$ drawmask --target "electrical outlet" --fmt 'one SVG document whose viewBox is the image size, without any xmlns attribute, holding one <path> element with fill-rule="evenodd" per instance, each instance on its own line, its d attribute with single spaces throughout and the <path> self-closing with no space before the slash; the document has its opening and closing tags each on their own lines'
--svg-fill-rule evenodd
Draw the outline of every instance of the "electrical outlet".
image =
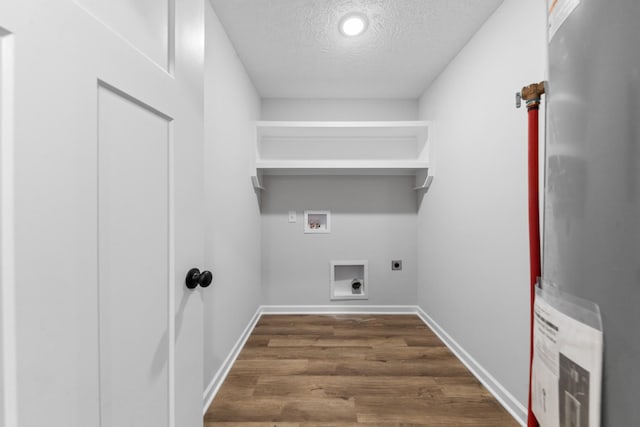
<svg viewBox="0 0 640 427">
<path fill-rule="evenodd" d="M 296 211 L 289 211 L 288 214 L 288 222 L 291 223 L 295 223 L 297 220 L 297 216 Z"/>
<path fill-rule="evenodd" d="M 392 260 L 391 263 L 391 269 L 394 270 L 402 270 L 402 260 Z"/>
</svg>

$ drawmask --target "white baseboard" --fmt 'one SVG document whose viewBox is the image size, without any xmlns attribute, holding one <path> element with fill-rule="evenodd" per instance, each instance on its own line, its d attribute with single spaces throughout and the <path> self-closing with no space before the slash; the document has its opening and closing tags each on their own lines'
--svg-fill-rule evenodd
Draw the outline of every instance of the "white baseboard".
<svg viewBox="0 0 640 427">
<path fill-rule="evenodd" d="M 526 426 L 527 411 L 525 407 L 507 390 L 477 361 L 461 346 L 436 322 L 419 307 L 416 307 L 416 313 L 421 319 L 440 339 L 454 354 L 489 391 L 498 401 L 514 418 L 521 426 Z"/>
<path fill-rule="evenodd" d="M 262 314 L 353 314 L 416 314 L 416 306 L 404 305 L 337 305 L 268 305 L 262 306 Z"/>
<path fill-rule="evenodd" d="M 404 305 L 387 305 L 381 306 L 363 305 L 264 305 L 259 307 L 231 350 L 229 354 L 205 390 L 203 398 L 204 402 L 203 415 L 207 410 L 225 379 L 243 347 L 258 321 L 262 315 L 285 314 L 416 314 L 443 342 L 454 354 L 489 391 L 520 425 L 526 426 L 526 408 L 506 389 L 438 324 L 418 306 Z"/>
<path fill-rule="evenodd" d="M 214 398 L 227 376 L 230 370 L 249 337 L 262 314 L 262 305 L 257 310 L 240 336 L 232 348 L 230 352 L 214 376 L 204 392 L 203 397 L 204 406 L 203 407 L 203 417 Z"/>
</svg>

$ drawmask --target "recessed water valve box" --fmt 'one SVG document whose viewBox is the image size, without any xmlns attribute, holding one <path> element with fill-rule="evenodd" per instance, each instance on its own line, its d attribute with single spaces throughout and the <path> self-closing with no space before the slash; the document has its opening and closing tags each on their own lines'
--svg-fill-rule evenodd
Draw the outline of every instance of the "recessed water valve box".
<svg viewBox="0 0 640 427">
<path fill-rule="evenodd" d="M 330 261 L 330 300 L 349 300 L 368 299 L 368 264 L 367 260 L 347 260 L 343 261 Z"/>
<path fill-rule="evenodd" d="M 327 233 L 331 233 L 331 218 L 330 211 L 326 210 L 304 210 L 304 234 Z"/>
</svg>

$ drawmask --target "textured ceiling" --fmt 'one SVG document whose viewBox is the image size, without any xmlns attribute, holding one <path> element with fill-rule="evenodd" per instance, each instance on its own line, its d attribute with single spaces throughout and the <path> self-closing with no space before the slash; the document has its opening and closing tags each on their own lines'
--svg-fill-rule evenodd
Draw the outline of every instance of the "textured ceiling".
<svg viewBox="0 0 640 427">
<path fill-rule="evenodd" d="M 210 0 L 213 6 L 261 96 L 266 97 L 318 98 L 417 98 L 504 0 Z M 350 38 L 343 36 L 338 29 L 339 19 L 351 12 L 361 12 L 369 18 L 369 25 L 365 34 Z"/>
</svg>

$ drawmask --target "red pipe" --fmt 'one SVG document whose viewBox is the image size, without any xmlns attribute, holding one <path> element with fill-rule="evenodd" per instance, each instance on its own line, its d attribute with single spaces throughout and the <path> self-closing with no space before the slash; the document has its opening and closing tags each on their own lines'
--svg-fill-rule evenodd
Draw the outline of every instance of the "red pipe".
<svg viewBox="0 0 640 427">
<path fill-rule="evenodd" d="M 528 109 L 528 167 L 529 171 L 528 175 L 529 219 L 530 274 L 530 355 L 529 378 L 528 417 L 528 427 L 537 427 L 538 423 L 532 411 L 531 400 L 531 381 L 533 353 L 533 320 L 535 292 L 535 286 L 537 282 L 537 278 L 541 276 L 540 255 L 539 216 L 539 193 L 538 184 L 539 180 L 538 147 L 538 117 L 539 107 L 536 105 Z"/>
<path fill-rule="evenodd" d="M 538 427 L 538 423 L 532 411 L 531 401 L 532 397 L 532 381 L 533 341 L 533 330 L 535 291 L 537 280 L 541 275 L 540 233 L 539 228 L 539 164 L 538 160 L 539 156 L 538 150 L 539 128 L 538 118 L 540 97 L 544 92 L 544 83 L 539 83 L 523 88 L 522 95 L 527 102 L 528 120 L 528 182 L 529 228 L 530 266 L 530 346 L 529 379 L 528 413 L 527 422 L 527 427 Z"/>
</svg>

